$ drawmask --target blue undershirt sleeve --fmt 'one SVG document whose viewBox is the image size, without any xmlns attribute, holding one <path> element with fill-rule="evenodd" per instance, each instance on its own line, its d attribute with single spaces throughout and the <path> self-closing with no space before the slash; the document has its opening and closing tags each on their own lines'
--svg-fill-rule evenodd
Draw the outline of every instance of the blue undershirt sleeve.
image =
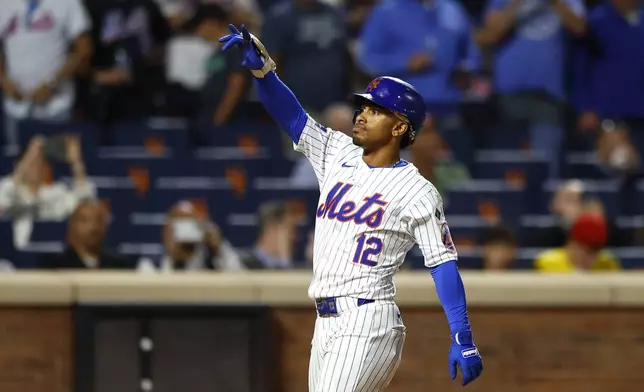
<svg viewBox="0 0 644 392">
<path fill-rule="evenodd" d="M 254 78 L 258 90 L 258 94 L 263 105 L 274 120 L 281 128 L 283 128 L 296 145 L 299 140 L 307 121 L 307 114 L 293 93 L 278 77 L 275 72 L 270 72 L 263 78 Z"/>
<path fill-rule="evenodd" d="M 456 261 L 450 261 L 431 268 L 430 270 L 435 283 L 437 293 L 441 304 L 446 314 L 450 330 L 453 337 L 457 332 L 470 331 L 470 326 L 467 311 L 466 296 L 462 279 L 458 270 Z"/>
</svg>

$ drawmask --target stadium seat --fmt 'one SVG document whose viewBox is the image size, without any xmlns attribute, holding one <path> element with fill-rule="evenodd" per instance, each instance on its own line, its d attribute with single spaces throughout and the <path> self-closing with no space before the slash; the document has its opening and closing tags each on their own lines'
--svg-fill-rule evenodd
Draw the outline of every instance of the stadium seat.
<svg viewBox="0 0 644 392">
<path fill-rule="evenodd" d="M 541 159 L 535 158 L 520 150 L 484 150 L 477 153 L 475 161 L 476 170 L 473 174 L 476 178 L 483 179 L 504 179 L 508 181 L 527 182 L 542 182 L 547 178 L 548 172 L 548 166 L 547 162 Z"/>
<path fill-rule="evenodd" d="M 566 158 L 568 169 L 568 176 L 572 178 L 608 179 L 608 174 L 599 167 L 596 155 L 593 153 L 582 152 L 578 153 L 569 153 Z"/>
<path fill-rule="evenodd" d="M 526 192 L 523 186 L 512 184 L 502 180 L 473 180 L 449 191 L 445 198 L 445 211 L 447 215 L 477 215 L 489 218 L 500 218 L 505 221 L 510 221 L 514 220 L 526 210 Z"/>
</svg>

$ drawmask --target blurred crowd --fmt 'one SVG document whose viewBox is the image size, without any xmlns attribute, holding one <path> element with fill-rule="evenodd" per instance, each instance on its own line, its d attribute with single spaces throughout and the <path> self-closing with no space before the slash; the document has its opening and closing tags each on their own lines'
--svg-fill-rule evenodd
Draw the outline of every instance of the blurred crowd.
<svg viewBox="0 0 644 392">
<path fill-rule="evenodd" d="M 239 249 L 226 239 L 226 234 L 196 204 L 180 199 L 167 213 L 159 240 L 164 249 L 162 258 L 126 257 L 102 245 L 111 221 L 109 209 L 101 202 L 90 172 L 86 173 L 80 139 L 70 131 L 75 124 L 87 122 L 99 125 L 98 146 L 112 146 L 111 124 L 157 117 L 185 119 L 192 148 L 217 144 L 217 135 L 232 124 L 246 120 L 270 121 L 258 102 L 251 76 L 242 66 L 238 51 L 221 52 L 217 39 L 228 33 L 228 23 L 244 24 L 263 41 L 277 65 L 278 74 L 313 117 L 339 132 L 351 133 L 353 108 L 347 104 L 348 93 L 364 89 L 366 82 L 378 74 L 404 78 L 419 89 L 428 107 L 427 120 L 414 145 L 403 153 L 443 194 L 473 180 L 476 152 L 494 145 L 491 134 L 518 141 L 516 146 L 527 155 L 547 161 L 547 180 L 570 179 L 565 155 L 570 151 L 590 151 L 605 176 L 626 183 L 640 176 L 640 152 L 644 146 L 644 11 L 640 0 L 39 0 L 3 0 L 0 10 L 0 76 L 3 97 L 2 144 L 15 163 L 0 183 L 0 215 L 12 219 L 14 247 L 25 247 L 36 219 L 69 220 L 64 252 L 47 255 L 46 268 L 125 268 L 142 270 L 295 268 L 310 265 L 312 234 L 308 238 L 303 264 L 294 260 L 294 240 L 301 217 L 287 202 L 277 201 L 258 206 L 257 239 L 253 249 Z M 482 247 L 482 269 L 510 269 L 520 247 L 546 248 L 534 257 L 531 268 L 544 271 L 619 270 L 621 261 L 607 248 L 641 245 L 639 235 L 623 235 L 600 201 L 587 193 L 583 181 L 571 180 L 558 185 L 550 205 L 551 218 L 557 223 L 520 242 L 502 222 L 487 229 L 477 245 Z M 290 181 L 297 187 L 318 187 L 311 167 L 304 158 L 296 157 Z M 51 162 L 67 165 L 74 181 L 66 184 L 52 177 Z M 22 131 L 20 124 L 26 121 L 48 125 L 33 132 Z"/>
</svg>

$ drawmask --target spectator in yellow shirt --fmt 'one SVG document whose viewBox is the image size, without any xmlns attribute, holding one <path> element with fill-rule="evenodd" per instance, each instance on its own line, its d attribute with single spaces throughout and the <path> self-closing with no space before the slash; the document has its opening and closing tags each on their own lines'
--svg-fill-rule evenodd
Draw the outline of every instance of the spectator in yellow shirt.
<svg viewBox="0 0 644 392">
<path fill-rule="evenodd" d="M 621 269 L 620 263 L 614 256 L 604 249 L 607 238 L 607 225 L 603 217 L 598 214 L 584 213 L 577 218 L 570 230 L 567 243 L 563 247 L 545 251 L 538 255 L 535 261 L 535 267 L 538 271 L 567 273 L 577 271 L 612 271 Z"/>
</svg>

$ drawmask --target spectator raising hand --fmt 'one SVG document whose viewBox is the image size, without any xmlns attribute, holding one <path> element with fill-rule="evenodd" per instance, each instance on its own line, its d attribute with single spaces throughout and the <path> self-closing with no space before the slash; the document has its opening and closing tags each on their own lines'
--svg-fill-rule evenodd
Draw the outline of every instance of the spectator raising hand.
<svg viewBox="0 0 644 392">
<path fill-rule="evenodd" d="M 16 248 L 20 249 L 28 244 L 33 227 L 33 222 L 37 219 L 60 220 L 66 219 L 75 209 L 82 200 L 95 198 L 96 191 L 93 183 L 87 178 L 81 152 L 80 143 L 77 136 L 61 135 L 53 138 L 46 139 L 40 136 L 32 138 L 23 156 L 18 159 L 13 173 L 0 181 L 0 214 L 12 217 L 16 222 L 14 226 L 14 240 Z M 48 159 L 55 159 L 57 146 L 62 139 L 64 148 L 63 157 L 70 165 L 74 178 L 73 184 L 69 187 L 65 182 L 55 180 L 51 183 L 45 181 L 50 170 Z"/>
<path fill-rule="evenodd" d="M 478 42 L 494 52 L 493 68 L 494 86 L 499 94 L 499 110 L 503 126 L 513 132 L 520 132 L 527 127 L 531 149 L 548 160 L 552 179 L 560 176 L 560 155 L 564 132 L 562 128 L 563 104 L 566 97 L 564 78 L 568 48 L 566 35 L 580 36 L 584 34 L 586 24 L 584 2 L 580 0 L 489 0 L 485 12 L 485 23 L 477 35 Z"/>
<path fill-rule="evenodd" d="M 66 161 L 70 166 L 71 171 L 73 175 L 75 186 L 81 186 L 87 182 L 86 172 L 81 149 L 80 138 L 76 135 L 66 135 L 64 140 L 65 144 L 65 155 Z"/>
<path fill-rule="evenodd" d="M 65 144 L 66 158 L 67 162 L 71 165 L 82 163 L 82 155 L 80 142 L 80 138 L 76 135 L 65 135 Z"/>
<path fill-rule="evenodd" d="M 35 136 L 31 140 L 23 157 L 18 160 L 14 171 L 12 174 L 12 180 L 17 184 L 21 184 L 27 187 L 34 193 L 38 190 L 43 180 L 42 159 L 42 151 L 44 146 L 45 138 L 41 136 Z"/>
</svg>

